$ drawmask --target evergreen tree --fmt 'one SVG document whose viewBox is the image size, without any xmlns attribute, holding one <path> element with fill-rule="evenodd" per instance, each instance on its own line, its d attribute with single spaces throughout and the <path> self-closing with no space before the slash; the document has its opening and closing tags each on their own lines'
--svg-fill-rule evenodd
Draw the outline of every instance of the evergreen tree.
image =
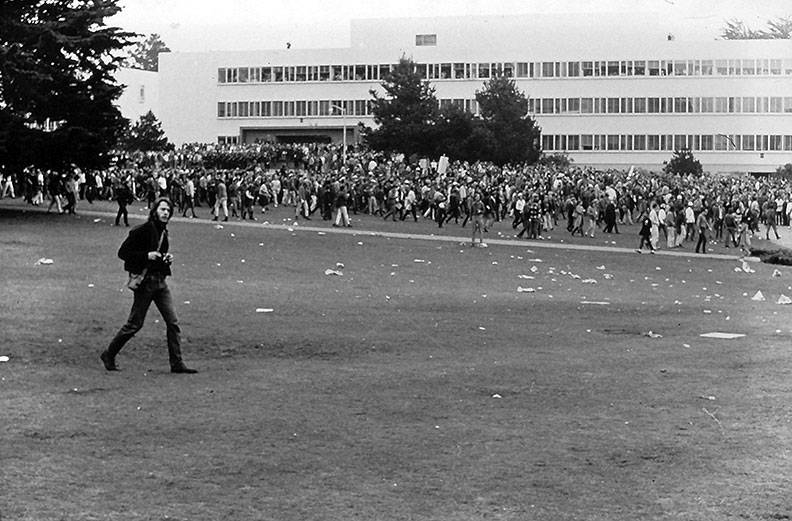
<svg viewBox="0 0 792 521">
<path fill-rule="evenodd" d="M 703 171 L 702 165 L 693 155 L 690 149 L 683 149 L 679 150 L 675 150 L 672 159 L 665 165 L 664 172 L 672 174 L 679 174 L 686 175 L 688 174 L 701 175 Z"/>
<path fill-rule="evenodd" d="M 773 20 L 768 20 L 766 24 L 766 28 L 757 30 L 747 27 L 744 22 L 734 19 L 726 21 L 726 25 L 722 30 L 721 35 L 722 39 L 731 40 L 774 39 L 792 39 L 792 17 L 780 17 Z"/>
<path fill-rule="evenodd" d="M 171 52 L 167 45 L 161 39 L 159 34 L 153 33 L 146 38 L 137 42 L 131 51 L 125 65 L 129 67 L 149 71 L 158 71 L 158 57 L 160 53 Z"/>
<path fill-rule="evenodd" d="M 484 143 L 489 143 L 480 159 L 489 160 L 501 165 L 507 163 L 534 162 L 540 157 L 540 131 L 535 122 L 528 114 L 528 98 L 517 88 L 513 79 L 502 76 L 496 76 L 484 84 L 484 88 L 475 94 L 479 106 L 483 129 L 478 132 Z"/>
<path fill-rule="evenodd" d="M 152 111 L 148 111 L 145 115 L 141 116 L 137 122 L 127 131 L 122 140 L 122 145 L 125 150 L 130 151 L 164 151 L 172 149 L 173 145 L 169 142 L 162 129 L 161 124 Z"/>
<path fill-rule="evenodd" d="M 392 71 L 385 77 L 381 85 L 386 94 L 382 98 L 375 90 L 371 90 L 374 120 L 378 127 L 374 129 L 366 129 L 364 136 L 366 143 L 375 150 L 390 152 L 400 152 L 408 155 L 417 154 L 423 156 L 431 155 L 435 152 L 436 132 L 435 125 L 438 113 L 438 102 L 433 89 L 420 75 L 414 62 L 410 59 L 402 58 Z"/>
<path fill-rule="evenodd" d="M 104 25 L 104 19 L 118 12 L 117 0 L 3 0 L 0 4 L 0 124 L 0 149 L 9 168 L 14 171 L 28 164 L 57 169 L 73 164 L 86 168 L 100 167 L 107 163 L 109 150 L 116 144 L 119 132 L 125 121 L 114 103 L 123 90 L 112 77 L 119 63 L 118 54 L 126 45 L 131 34 Z"/>
</svg>

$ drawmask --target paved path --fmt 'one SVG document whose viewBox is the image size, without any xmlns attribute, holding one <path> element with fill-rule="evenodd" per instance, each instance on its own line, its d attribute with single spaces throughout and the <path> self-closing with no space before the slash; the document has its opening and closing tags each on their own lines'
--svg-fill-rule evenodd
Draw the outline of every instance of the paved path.
<svg viewBox="0 0 792 521">
<path fill-rule="evenodd" d="M 217 222 L 205 219 L 191 219 L 176 216 L 171 221 L 203 226 L 244 227 L 285 231 L 291 233 L 307 233 L 341 234 L 357 236 L 385 237 L 394 239 L 419 240 L 470 244 L 470 236 L 455 236 L 377 231 L 372 231 L 361 228 L 350 228 L 322 227 L 298 224 L 274 224 L 258 221 L 237 221 Z M 488 239 L 485 244 L 524 248 L 606 252 L 636 255 L 636 249 L 612 246 L 560 243 L 548 241 L 519 241 L 512 239 Z M 661 249 L 657 251 L 656 256 L 688 257 L 693 258 L 732 261 L 743 260 L 741 255 L 715 254 L 698 254 L 690 251 Z M 19 199 L 9 201 L 5 199 L 0 202 L 0 207 L 45 213 L 46 208 L 27 205 Z M 83 204 L 79 211 L 80 215 L 92 218 L 103 218 L 113 221 L 117 212 L 86 208 Z M 777 245 L 792 248 L 792 230 L 785 228 L 779 232 L 785 232 Z M 135 212 L 133 207 L 130 207 L 129 220 L 145 220 L 149 214 L 143 212 Z M 756 257 L 744 257 L 745 260 L 758 261 Z"/>
</svg>

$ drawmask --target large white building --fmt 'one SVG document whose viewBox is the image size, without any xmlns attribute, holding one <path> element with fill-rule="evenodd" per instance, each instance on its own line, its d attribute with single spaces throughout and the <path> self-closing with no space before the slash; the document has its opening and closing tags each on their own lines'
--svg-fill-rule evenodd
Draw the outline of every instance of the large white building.
<svg viewBox="0 0 792 521">
<path fill-rule="evenodd" d="M 178 144 L 189 142 L 224 142 L 341 140 L 345 128 L 348 142 L 358 140 L 357 122 L 374 125 L 369 111 L 370 89 L 380 89 L 381 77 L 403 56 L 413 59 L 434 88 L 441 104 L 457 104 L 476 113 L 475 93 L 494 74 L 510 75 L 531 100 L 531 112 L 541 126 L 544 151 L 566 151 L 577 164 L 625 167 L 632 165 L 659 170 L 675 149 L 690 148 L 708 171 L 772 172 L 780 165 L 792 162 L 792 40 L 723 41 L 681 41 L 664 31 L 662 20 L 647 19 L 642 25 L 625 27 L 616 16 L 593 20 L 589 15 L 358 20 L 352 22 L 350 47 L 333 49 L 287 49 L 240 52 L 170 53 L 160 55 L 158 115 L 170 140 Z"/>
</svg>

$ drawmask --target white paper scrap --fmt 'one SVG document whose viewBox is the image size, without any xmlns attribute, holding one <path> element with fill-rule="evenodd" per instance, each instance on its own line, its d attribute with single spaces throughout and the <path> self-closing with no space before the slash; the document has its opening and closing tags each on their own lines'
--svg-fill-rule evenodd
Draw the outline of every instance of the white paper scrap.
<svg viewBox="0 0 792 521">
<path fill-rule="evenodd" d="M 256 313 L 270 313 L 274 311 L 274 309 L 270 308 L 257 308 L 256 311 Z"/>
<path fill-rule="evenodd" d="M 762 293 L 761 291 L 757 291 L 755 295 L 751 298 L 751 300 L 758 301 L 765 301 L 766 299 Z"/>
<path fill-rule="evenodd" d="M 731 333 L 717 332 L 712 332 L 699 335 L 702 337 L 720 339 L 732 339 L 741 338 L 747 336 L 744 334 Z"/>
</svg>

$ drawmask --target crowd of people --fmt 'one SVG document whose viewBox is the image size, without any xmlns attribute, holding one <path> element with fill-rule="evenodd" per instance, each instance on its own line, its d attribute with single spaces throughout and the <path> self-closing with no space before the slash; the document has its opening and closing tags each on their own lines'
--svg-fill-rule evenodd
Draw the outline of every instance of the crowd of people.
<svg viewBox="0 0 792 521">
<path fill-rule="evenodd" d="M 179 216 L 197 218 L 196 207 L 212 220 L 257 219 L 257 215 L 279 206 L 292 208 L 296 219 L 333 221 L 334 226 L 351 226 L 349 214 L 362 213 L 395 221 L 428 220 L 438 227 L 456 225 L 486 232 L 495 222 L 509 221 L 517 238 L 538 239 L 558 227 L 580 237 L 619 233 L 619 225 L 640 224 L 638 251 L 681 247 L 687 242 L 696 241 L 696 251 L 706 252 L 707 242 L 718 241 L 727 246 L 749 250 L 752 236 L 765 224 L 765 237 L 778 236 L 777 225 L 789 226 L 792 208 L 788 183 L 783 178 L 704 174 L 700 176 L 650 173 L 639 169 L 621 170 L 571 166 L 507 165 L 500 167 L 490 163 L 454 162 L 443 156 L 436 160 L 381 153 L 354 146 L 345 151 L 334 144 L 256 144 L 248 145 L 190 144 L 170 152 L 119 154 L 113 166 L 103 171 L 85 172 L 74 166 L 65 172 L 43 171 L 30 166 L 18 176 L 5 175 L 0 186 L 0 196 L 22 196 L 31 205 L 49 204 L 48 211 L 75 212 L 79 201 L 117 200 L 119 208 L 116 224 L 127 223 L 126 206 L 136 199 L 152 204 L 160 196 L 170 197 Z"/>
</svg>

